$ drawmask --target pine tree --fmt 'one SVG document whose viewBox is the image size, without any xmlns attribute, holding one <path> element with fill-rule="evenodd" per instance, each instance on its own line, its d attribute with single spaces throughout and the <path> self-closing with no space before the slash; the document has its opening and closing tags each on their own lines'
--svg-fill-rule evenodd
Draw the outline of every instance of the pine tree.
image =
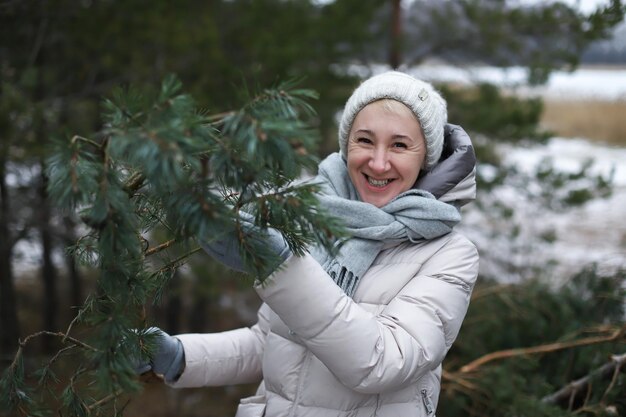
<svg viewBox="0 0 626 417">
<path fill-rule="evenodd" d="M 624 342 L 626 338 L 626 326 L 624 322 L 626 289 L 626 270 L 603 271 L 596 265 L 590 265 L 571 277 L 566 285 L 556 286 L 539 278 L 506 284 L 482 277 L 479 286 L 474 289 L 471 306 L 458 338 L 445 360 L 442 381 L 442 388 L 437 415 L 494 417 L 505 416 L 527 417 L 623 416 L 626 412 L 626 383 Z"/>
<path fill-rule="evenodd" d="M 304 170 L 313 170 L 317 163 L 313 148 L 316 143 L 315 114 L 308 101 L 317 97 L 313 91 L 296 88 L 296 83 L 288 82 L 249 97 L 249 102 L 239 110 L 216 114 L 198 110 L 192 98 L 182 92 L 182 85 L 175 76 L 169 76 L 158 92 L 142 93 L 133 88 L 120 89 L 104 102 L 104 127 L 91 138 L 75 136 L 69 141 L 59 141 L 48 160 L 49 194 L 61 208 L 76 213 L 84 223 L 85 231 L 71 250 L 82 262 L 98 271 L 97 286 L 65 332 L 40 332 L 22 340 L 14 361 L 4 373 L 0 385 L 1 408 L 17 415 L 94 415 L 106 408 L 112 414 L 121 413 L 120 398 L 141 388 L 133 369 L 133 358 L 148 357 L 154 347 L 154 335 L 145 331 L 151 319 L 145 316 L 145 304 L 159 300 L 176 270 L 199 249 L 198 240 L 210 241 L 228 234 L 237 236 L 243 258 L 249 270 L 259 272 L 277 257 L 263 245 L 262 232 L 269 227 L 279 230 L 293 252 L 301 256 L 309 244 L 318 243 L 330 248 L 333 238 L 341 235 L 341 225 L 324 212 L 316 200 L 317 185 L 309 181 L 298 181 Z M 33 374 L 25 371 L 24 350 L 30 341 L 39 335 L 56 336 L 61 340 L 61 349 Z M 71 364 L 72 372 L 69 377 L 56 377 L 55 368 L 59 361 Z M 253 216 L 256 227 L 243 227 L 239 214 L 242 209 Z M 171 260 L 166 255 L 173 247 L 184 254 Z M 51 394 L 61 390 L 61 402 L 51 405 Z M 154 242 L 155 236 L 167 238 L 161 242 Z"/>
</svg>

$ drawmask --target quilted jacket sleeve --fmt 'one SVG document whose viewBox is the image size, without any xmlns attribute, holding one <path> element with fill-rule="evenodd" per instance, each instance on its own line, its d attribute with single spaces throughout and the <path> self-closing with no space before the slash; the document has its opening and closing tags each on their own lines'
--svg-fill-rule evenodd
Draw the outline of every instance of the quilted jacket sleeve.
<svg viewBox="0 0 626 417">
<path fill-rule="evenodd" d="M 367 312 L 340 290 L 315 260 L 309 256 L 289 258 L 283 268 L 270 277 L 270 282 L 256 288 L 259 295 L 284 322 L 344 385 L 362 393 L 378 393 L 403 387 L 416 381 L 426 372 L 439 366 L 457 335 L 468 307 L 471 292 L 478 273 L 478 255 L 474 245 L 456 233 L 448 242 L 422 265 L 419 271 L 377 316 Z"/>
<path fill-rule="evenodd" d="M 219 333 L 197 334 L 184 334 L 175 336 L 183 343 L 185 355 L 185 369 L 180 378 L 170 385 L 175 388 L 209 386 L 259 382 L 262 378 L 261 364 L 265 342 L 269 327 L 268 319 L 269 309 L 264 303 L 258 311 L 258 322 L 250 328 L 243 328 Z"/>
</svg>

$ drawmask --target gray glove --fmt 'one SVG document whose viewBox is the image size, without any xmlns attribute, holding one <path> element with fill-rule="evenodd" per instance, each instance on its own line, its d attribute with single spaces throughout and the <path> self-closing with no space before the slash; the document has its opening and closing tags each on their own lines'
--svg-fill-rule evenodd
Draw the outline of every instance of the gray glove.
<svg viewBox="0 0 626 417">
<path fill-rule="evenodd" d="M 216 239 L 209 241 L 202 240 L 200 244 L 205 251 L 215 259 L 230 268 L 241 272 L 252 273 L 246 266 L 239 250 L 239 242 L 233 231 L 232 233 L 227 233 Z M 291 252 L 281 233 L 274 229 L 270 228 L 262 231 L 261 242 L 255 242 L 260 245 L 259 249 L 266 250 L 277 257 L 277 261 L 272 264 L 266 266 L 259 276 L 261 280 L 267 277 L 283 263 L 291 254 Z M 240 212 L 241 223 L 246 232 L 251 230 L 256 227 L 253 223 L 253 218 L 249 213 Z"/>
<path fill-rule="evenodd" d="M 148 329 L 148 333 L 152 333 L 156 334 L 156 339 L 157 347 L 153 357 L 148 361 L 141 361 L 135 365 L 135 372 L 140 375 L 150 371 L 163 378 L 166 382 L 170 383 L 175 381 L 179 378 L 183 371 L 185 366 L 185 362 L 184 349 L 181 341 L 178 339 L 169 335 L 157 327 L 152 327 Z"/>
</svg>

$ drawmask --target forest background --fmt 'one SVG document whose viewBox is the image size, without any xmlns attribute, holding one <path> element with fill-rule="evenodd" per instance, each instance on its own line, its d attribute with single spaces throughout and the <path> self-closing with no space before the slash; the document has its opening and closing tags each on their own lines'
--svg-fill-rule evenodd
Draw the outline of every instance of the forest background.
<svg viewBox="0 0 626 417">
<path fill-rule="evenodd" d="M 318 157 L 336 150 L 336 115 L 360 78 L 385 67 L 421 71 L 442 64 L 458 67 L 480 66 L 525 68 L 525 85 L 542 85 L 554 70 L 574 70 L 582 63 L 624 65 L 624 49 L 613 49 L 600 41 L 611 38 L 623 20 L 624 4 L 613 0 L 585 12 L 560 2 L 511 2 L 491 0 L 427 1 L 339 0 L 333 2 L 268 0 L 115 2 L 111 1 L 0 1 L 0 368 L 3 372 L 0 415 L 36 415 L 14 405 L 31 397 L 45 404 L 42 414 L 81 415 L 232 416 L 239 398 L 253 392 L 251 385 L 174 391 L 153 380 L 138 392 L 99 396 L 65 388 L 74 364 L 63 360 L 68 340 L 51 334 L 67 330 L 96 284 L 98 274 L 66 250 L 85 230 L 84 220 L 57 207 L 48 196 L 48 170 L 53 141 L 92 137 L 103 129 L 103 102 L 119 85 L 149 92 L 170 74 L 176 74 L 189 94 L 212 115 L 242 106 L 253 92 L 296 78 L 301 87 L 316 90 L 314 127 L 319 131 Z M 621 370 L 624 362 L 625 258 L 562 269 L 562 261 L 541 255 L 558 239 L 556 230 L 520 222 L 516 213 L 527 208 L 560 214 L 613 194 L 612 176 L 594 173 L 585 165 L 575 172 L 561 172 L 547 161 L 529 173 L 504 164 L 502 152 L 544 144 L 554 135 L 570 136 L 571 123 L 578 122 L 577 136 L 603 140 L 620 150 L 626 145 L 625 102 L 594 103 L 599 112 L 590 117 L 588 104 L 571 101 L 550 102 L 485 83 L 469 85 L 441 81 L 438 85 L 449 101 L 450 122 L 461 125 L 472 135 L 479 160 L 479 195 L 470 212 L 467 233 L 475 239 L 481 253 L 481 275 L 467 319 L 456 344 L 446 360 L 439 416 L 626 415 L 626 377 Z M 160 326 L 170 333 L 222 331 L 253 323 L 258 301 L 246 280 L 214 263 L 207 255 L 195 254 L 168 280 L 160 301 L 146 305 L 147 324 Z M 35 371 L 52 358 L 59 382 L 40 389 Z M 20 345 L 24 353 L 23 374 L 14 373 L 15 356 Z M 7 389 L 20 378 L 26 391 Z M 580 133 L 589 124 L 603 135 Z M 625 252 L 626 232 L 621 228 L 623 238 L 617 252 Z M 506 197 L 511 188 L 521 199 Z M 170 260 L 180 255 L 172 248 Z"/>
</svg>

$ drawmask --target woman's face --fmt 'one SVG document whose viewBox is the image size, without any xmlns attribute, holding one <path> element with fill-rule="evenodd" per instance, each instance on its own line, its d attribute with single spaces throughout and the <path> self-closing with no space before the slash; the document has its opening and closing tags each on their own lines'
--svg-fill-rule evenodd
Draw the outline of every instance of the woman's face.
<svg viewBox="0 0 626 417">
<path fill-rule="evenodd" d="M 420 125 L 413 113 L 405 106 L 399 102 L 390 100 L 379 100 L 366 106 L 357 114 L 349 134 L 347 153 L 347 164 L 349 175 L 362 201 L 381 207 L 403 192 L 408 190 L 414 185 L 424 161 L 426 151 L 425 142 Z"/>
</svg>

